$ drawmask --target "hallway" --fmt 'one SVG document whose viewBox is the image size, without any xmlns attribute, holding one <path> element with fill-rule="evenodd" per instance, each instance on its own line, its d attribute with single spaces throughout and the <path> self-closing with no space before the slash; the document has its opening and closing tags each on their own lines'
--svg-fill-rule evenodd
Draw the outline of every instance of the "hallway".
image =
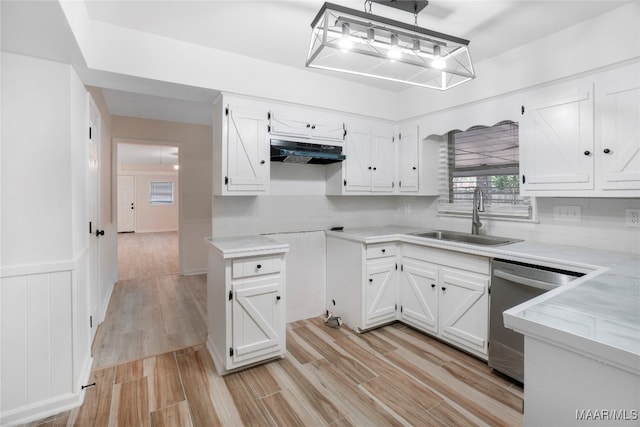
<svg viewBox="0 0 640 427">
<path fill-rule="evenodd" d="M 118 235 L 118 255 L 120 279 L 114 288 L 104 321 L 99 328 L 93 348 L 93 370 L 165 353 L 204 343 L 207 335 L 206 316 L 206 275 L 182 276 L 178 275 L 178 241 L 177 232 L 158 233 L 124 233 Z"/>
</svg>

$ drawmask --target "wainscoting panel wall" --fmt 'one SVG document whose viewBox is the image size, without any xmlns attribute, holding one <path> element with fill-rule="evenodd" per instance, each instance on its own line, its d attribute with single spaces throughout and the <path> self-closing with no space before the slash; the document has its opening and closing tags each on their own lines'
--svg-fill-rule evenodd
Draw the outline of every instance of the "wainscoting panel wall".
<svg viewBox="0 0 640 427">
<path fill-rule="evenodd" d="M 0 351 L 2 375 L 0 409 L 0 425 L 12 424 L 69 408 L 82 402 L 80 384 L 88 377 L 91 360 L 89 352 L 88 325 L 79 328 L 79 311 L 86 311 L 88 291 L 86 280 L 77 280 L 85 275 L 81 267 L 84 257 L 80 256 L 78 263 L 63 263 L 55 265 L 41 266 L 23 269 L 21 273 L 3 270 L 0 280 L 0 320 L 1 344 Z M 85 310 L 77 310 L 80 305 Z"/>
</svg>

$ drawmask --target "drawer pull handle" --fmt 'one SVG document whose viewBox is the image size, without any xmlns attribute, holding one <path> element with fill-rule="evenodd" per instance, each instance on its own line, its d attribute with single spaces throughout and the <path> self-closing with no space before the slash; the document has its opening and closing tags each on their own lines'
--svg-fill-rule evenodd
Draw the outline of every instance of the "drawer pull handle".
<svg viewBox="0 0 640 427">
<path fill-rule="evenodd" d="M 262 267 L 262 265 L 261 264 L 257 264 L 256 268 L 259 269 L 263 268 Z"/>
</svg>

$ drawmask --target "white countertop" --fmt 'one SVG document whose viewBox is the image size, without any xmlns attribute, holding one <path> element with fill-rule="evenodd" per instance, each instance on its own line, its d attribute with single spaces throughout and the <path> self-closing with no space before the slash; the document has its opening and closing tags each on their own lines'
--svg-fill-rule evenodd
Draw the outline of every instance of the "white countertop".
<svg viewBox="0 0 640 427">
<path fill-rule="evenodd" d="M 327 235 L 369 244 L 390 241 L 404 242 L 491 257 L 496 257 L 583 272 L 585 276 L 570 283 L 517 306 L 504 313 L 505 325 L 519 332 L 580 353 L 598 360 L 640 375 L 640 256 L 634 254 L 528 241 L 524 241 L 501 246 L 484 246 L 422 238 L 406 234 L 425 230 L 408 227 L 392 226 L 347 229 L 340 231 L 327 231 Z"/>
<path fill-rule="evenodd" d="M 248 256 L 254 256 L 281 253 L 285 253 L 289 251 L 289 244 L 283 243 L 269 237 L 259 235 L 254 236 L 244 236 L 216 238 L 206 238 L 205 242 L 210 245 L 211 249 L 215 250 L 221 253 L 224 258 L 234 258 Z"/>
</svg>

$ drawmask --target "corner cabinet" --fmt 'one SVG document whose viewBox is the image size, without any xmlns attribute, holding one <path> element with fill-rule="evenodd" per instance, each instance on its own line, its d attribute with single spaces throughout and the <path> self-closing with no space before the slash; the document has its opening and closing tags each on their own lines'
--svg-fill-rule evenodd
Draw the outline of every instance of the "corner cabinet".
<svg viewBox="0 0 640 427">
<path fill-rule="evenodd" d="M 483 359 L 487 358 L 488 343 L 490 266 L 489 258 L 452 251 L 409 244 L 387 243 L 367 244 L 327 235 L 327 311 L 342 318 L 344 324 L 357 332 L 362 332 L 397 320 L 436 337 Z"/>
<path fill-rule="evenodd" d="M 267 129 L 267 107 L 261 103 L 246 100 L 227 97 L 223 95 L 214 103 L 214 133 L 213 142 L 214 168 L 213 185 L 214 195 L 253 195 L 264 194 L 268 191 L 270 175 L 270 150 Z"/>
<path fill-rule="evenodd" d="M 522 107 L 522 119 L 520 123 L 520 190 L 522 195 L 573 197 L 638 197 L 640 186 L 640 70 L 638 62 L 598 74 L 545 88 L 531 93 Z"/>
<path fill-rule="evenodd" d="M 215 361 L 218 373 L 222 375 L 275 358 L 283 357 L 286 351 L 285 330 L 285 256 L 289 246 L 264 237 L 256 237 L 206 239 L 210 244 L 207 283 L 208 335 L 207 346 Z"/>
</svg>

